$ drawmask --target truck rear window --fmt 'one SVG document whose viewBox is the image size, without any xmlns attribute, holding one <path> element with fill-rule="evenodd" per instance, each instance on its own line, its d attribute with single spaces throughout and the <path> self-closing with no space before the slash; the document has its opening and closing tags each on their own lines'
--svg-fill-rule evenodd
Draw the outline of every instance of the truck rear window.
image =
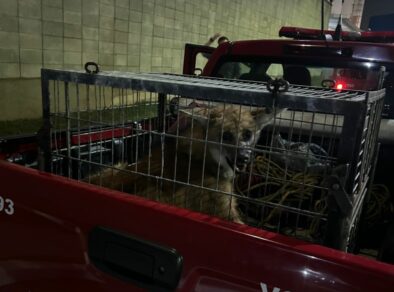
<svg viewBox="0 0 394 292">
<path fill-rule="evenodd" d="M 379 70 L 371 70 L 366 64 L 365 68 L 350 68 L 309 65 L 276 63 L 251 62 L 235 61 L 229 61 L 221 64 L 217 70 L 215 76 L 221 78 L 238 79 L 260 81 L 267 81 L 270 79 L 283 78 L 292 84 L 300 85 L 315 86 L 319 87 L 323 86 L 327 87 L 327 83 L 338 89 L 363 90 L 376 90 L 379 82 Z"/>
</svg>

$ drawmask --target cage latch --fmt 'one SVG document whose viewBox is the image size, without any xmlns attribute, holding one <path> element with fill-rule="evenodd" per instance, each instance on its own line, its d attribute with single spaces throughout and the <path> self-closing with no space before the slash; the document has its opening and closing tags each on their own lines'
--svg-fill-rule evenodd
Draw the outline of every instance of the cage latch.
<svg viewBox="0 0 394 292">
<path fill-rule="evenodd" d="M 334 198 L 335 201 L 340 210 L 343 215 L 348 215 L 352 211 L 353 207 L 352 203 L 341 182 L 339 177 L 335 175 L 332 175 L 328 176 L 323 180 L 322 185 L 328 188 L 328 194 L 330 198 Z"/>
<path fill-rule="evenodd" d="M 267 90 L 273 93 L 284 92 L 288 91 L 289 86 L 289 82 L 281 78 L 277 79 L 272 80 L 272 79 L 267 82 Z"/>
</svg>

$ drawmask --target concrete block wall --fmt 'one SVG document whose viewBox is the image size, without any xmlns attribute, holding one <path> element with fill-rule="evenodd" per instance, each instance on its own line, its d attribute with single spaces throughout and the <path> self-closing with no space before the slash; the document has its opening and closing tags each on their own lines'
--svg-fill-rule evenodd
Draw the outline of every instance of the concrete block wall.
<svg viewBox="0 0 394 292">
<path fill-rule="evenodd" d="M 182 69 L 184 44 L 188 42 L 203 44 L 214 32 L 220 32 L 233 40 L 265 38 L 277 38 L 279 28 L 284 25 L 320 28 L 320 16 L 321 0 L 185 0 L 0 0 L 0 104 L 7 102 L 31 102 L 32 106 L 31 110 L 23 113 L 10 111 L 6 112 L 0 106 L 0 120 L 14 119 L 17 114 L 27 118 L 41 116 L 41 109 L 33 106 L 32 99 L 39 100 L 39 79 L 41 67 L 81 69 L 84 63 L 88 61 L 98 62 L 104 70 L 113 70 L 169 72 L 180 73 Z M 23 86 L 26 78 L 35 78 L 37 88 L 26 88 L 26 95 L 14 97 L 7 96 L 10 79 L 18 86 Z M 326 20 L 331 6 L 326 4 Z"/>
</svg>

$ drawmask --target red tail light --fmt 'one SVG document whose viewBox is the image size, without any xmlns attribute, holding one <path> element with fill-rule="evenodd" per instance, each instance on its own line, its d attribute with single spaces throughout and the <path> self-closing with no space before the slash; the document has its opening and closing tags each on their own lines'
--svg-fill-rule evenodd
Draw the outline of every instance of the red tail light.
<svg viewBox="0 0 394 292">
<path fill-rule="evenodd" d="M 338 82 L 335 86 L 335 87 L 337 90 L 341 90 L 346 88 L 346 84 L 343 82 Z"/>
</svg>

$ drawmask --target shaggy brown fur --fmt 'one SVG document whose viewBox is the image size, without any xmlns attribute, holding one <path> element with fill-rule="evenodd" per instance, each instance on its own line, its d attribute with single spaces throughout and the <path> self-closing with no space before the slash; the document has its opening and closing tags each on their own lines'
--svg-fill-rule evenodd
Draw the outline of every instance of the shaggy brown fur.
<svg viewBox="0 0 394 292">
<path fill-rule="evenodd" d="M 225 106 L 227 107 L 201 108 L 194 109 L 193 114 L 186 112 L 180 112 L 177 124 L 173 125 L 168 132 L 177 135 L 177 139 L 166 136 L 164 144 L 152 148 L 150 155 L 146 155 L 142 160 L 136 164 L 128 166 L 119 166 L 121 170 L 107 170 L 90 178 L 90 182 L 96 184 L 135 194 L 162 202 L 212 215 L 242 223 L 237 207 L 237 201 L 233 195 L 233 182 L 235 170 L 246 167 L 251 151 L 262 127 L 268 123 L 274 116 L 271 111 L 261 109 L 252 111 L 248 108 L 237 106 Z M 243 157 L 242 163 L 238 163 L 239 157 Z"/>
</svg>

